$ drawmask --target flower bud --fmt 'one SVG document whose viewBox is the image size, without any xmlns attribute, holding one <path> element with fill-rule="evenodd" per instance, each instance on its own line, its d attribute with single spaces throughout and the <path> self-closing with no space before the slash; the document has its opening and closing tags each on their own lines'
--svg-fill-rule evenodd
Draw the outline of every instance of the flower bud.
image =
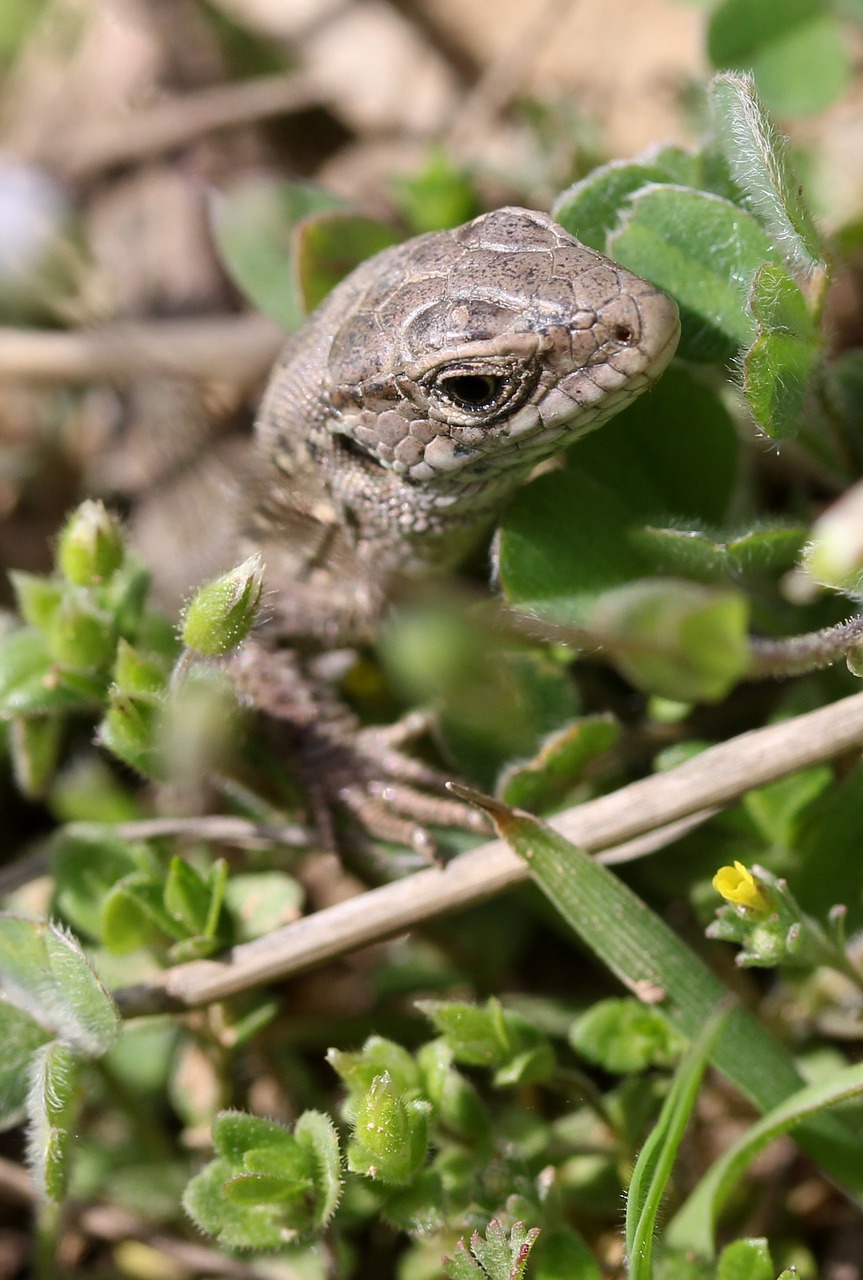
<svg viewBox="0 0 863 1280">
<path fill-rule="evenodd" d="M 72 513 L 60 535 L 58 547 L 58 566 L 66 579 L 74 585 L 88 587 L 96 586 L 108 580 L 122 564 L 124 553 L 122 534 L 118 523 L 100 501 L 86 500 Z"/>
<path fill-rule="evenodd" d="M 420 1170 L 425 1160 L 428 1147 L 428 1130 L 431 1107 L 427 1100 L 402 1096 L 387 1072 L 375 1078 L 359 1105 L 354 1122 L 353 1138 L 348 1149 L 348 1164 L 353 1171 L 391 1185 L 406 1185 Z"/>
<path fill-rule="evenodd" d="M 850 489 L 826 510 L 813 525 L 811 542 L 805 549 L 802 562 L 805 573 L 817 583 L 855 595 L 863 592 L 863 481 Z"/>
<path fill-rule="evenodd" d="M 182 639 L 187 648 L 209 657 L 224 655 L 238 646 L 247 636 L 253 624 L 262 589 L 263 565 L 260 555 L 256 553 L 229 572 L 203 586 L 192 600 L 187 609 L 182 629 Z"/>
</svg>

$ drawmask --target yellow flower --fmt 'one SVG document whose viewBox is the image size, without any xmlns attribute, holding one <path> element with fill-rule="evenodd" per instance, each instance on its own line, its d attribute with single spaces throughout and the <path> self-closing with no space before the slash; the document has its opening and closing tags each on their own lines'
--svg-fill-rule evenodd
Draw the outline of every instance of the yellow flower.
<svg viewBox="0 0 863 1280">
<path fill-rule="evenodd" d="M 736 860 L 733 867 L 727 866 L 720 868 L 714 876 L 712 882 L 714 889 L 729 902 L 749 908 L 760 913 L 765 913 L 769 908 L 768 900 L 761 885 L 748 868 Z"/>
</svg>

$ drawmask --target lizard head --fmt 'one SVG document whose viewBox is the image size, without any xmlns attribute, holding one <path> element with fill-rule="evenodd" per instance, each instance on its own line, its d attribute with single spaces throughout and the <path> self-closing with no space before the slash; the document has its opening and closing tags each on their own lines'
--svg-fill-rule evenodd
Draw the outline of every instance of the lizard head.
<svg viewBox="0 0 863 1280">
<path fill-rule="evenodd" d="M 355 303 L 335 331 L 329 353 L 331 431 L 369 461 L 410 485 L 423 486 L 446 495 L 471 494 L 494 477 L 496 490 L 507 475 L 513 485 L 535 464 L 604 422 L 652 384 L 668 364 L 678 343 L 679 322 L 675 303 L 653 286 L 574 239 L 544 214 L 506 207 L 454 230 L 422 236 L 382 253 L 361 268 L 353 284 Z"/>
</svg>

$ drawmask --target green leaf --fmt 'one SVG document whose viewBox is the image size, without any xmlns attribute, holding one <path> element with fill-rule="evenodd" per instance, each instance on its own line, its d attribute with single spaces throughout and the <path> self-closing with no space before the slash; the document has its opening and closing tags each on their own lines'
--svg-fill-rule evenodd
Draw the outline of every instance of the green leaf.
<svg viewBox="0 0 863 1280">
<path fill-rule="evenodd" d="M 342 201 L 322 190 L 305 184 L 257 178 L 241 182 L 226 192 L 216 195 L 211 202 L 211 222 L 222 261 L 237 284 L 254 304 L 289 331 L 299 329 L 306 315 L 298 279 L 296 238 L 297 229 L 306 218 L 342 207 Z"/>
<path fill-rule="evenodd" d="M 730 74 L 714 77 L 708 88 L 708 98 L 714 131 L 732 175 L 744 194 L 752 212 L 779 247 L 791 273 L 799 280 L 805 280 L 815 272 L 823 273 L 826 268 L 823 244 L 789 159 L 787 141 L 780 135 L 766 112 L 750 77 Z M 781 8 L 770 1 L 772 14 L 780 14 Z"/>
<path fill-rule="evenodd" d="M 0 1089 L 0 1130 L 8 1129 L 19 1123 L 25 1114 L 25 1107 L 29 1085 L 29 1068 L 35 1052 L 51 1038 L 50 1031 L 42 1027 L 29 1014 L 0 999 Z"/>
<path fill-rule="evenodd" d="M 727 994 L 726 989 L 679 937 L 607 868 L 584 853 L 539 820 L 483 798 L 482 802 L 505 840 L 526 862 L 530 872 L 551 903 L 595 954 L 631 991 L 661 1000 L 660 1011 L 680 1034 L 692 1040 Z M 711 1055 L 712 1063 L 764 1112 L 780 1104 L 798 1090 L 802 1082 L 789 1057 L 766 1033 L 759 1022 L 740 1006 L 734 1006 Z M 800 1142 L 820 1160 L 831 1174 L 857 1194 L 863 1191 L 863 1147 L 857 1137 L 830 1116 L 806 1121 L 799 1135 Z"/>
<path fill-rule="evenodd" d="M 457 226 L 477 216 L 481 210 L 475 182 L 469 172 L 456 166 L 447 150 L 442 146 L 434 146 L 430 151 L 424 168 L 417 173 L 395 178 L 392 185 L 399 210 L 414 233 L 424 233 Z"/>
<path fill-rule="evenodd" d="M 225 1187 L 235 1173 L 231 1161 L 221 1158 L 210 1162 L 188 1184 L 183 1195 L 183 1208 L 199 1229 L 215 1237 L 222 1245 L 236 1249 L 276 1250 L 282 1248 L 296 1238 L 297 1231 L 285 1227 L 281 1219 L 278 1206 L 267 1204 L 243 1205 L 229 1200 L 225 1193 Z"/>
<path fill-rule="evenodd" d="M 833 790 L 835 783 L 835 773 L 830 765 L 824 764 L 795 772 L 770 784 L 747 792 L 743 799 L 743 808 L 767 846 L 795 847 L 801 824 L 810 805 L 821 796 Z"/>
<path fill-rule="evenodd" d="M 508 804 L 533 810 L 548 806 L 562 799 L 578 781 L 585 766 L 611 749 L 620 738 L 620 726 L 612 715 L 604 713 L 580 718 L 545 739 L 539 751 L 531 760 L 510 765 L 501 776 L 497 791 L 498 797 Z"/>
<path fill-rule="evenodd" d="M 427 1236 L 435 1232 L 439 1232 L 446 1222 L 444 1210 L 445 1195 L 441 1175 L 436 1169 L 424 1168 L 418 1173 L 407 1187 L 388 1189 L 381 1205 L 380 1214 L 383 1222 L 397 1230 L 418 1237 Z"/>
<path fill-rule="evenodd" d="M 724 1248 L 719 1258 L 716 1273 L 716 1280 L 774 1280 L 775 1274 L 767 1239 L 740 1239 L 733 1242 Z"/>
<path fill-rule="evenodd" d="M 713 1047 L 727 1015 L 726 1011 L 714 1015 L 704 1024 L 678 1068 L 670 1091 L 664 1102 L 659 1118 L 644 1144 L 634 1168 L 627 1197 L 626 1216 L 626 1246 L 632 1280 L 652 1280 L 652 1252 L 658 1216 L 684 1132 L 695 1106 L 698 1090 Z"/>
<path fill-rule="evenodd" d="M 25 623 L 38 630 L 43 631 L 50 626 L 63 596 L 63 585 L 56 579 L 15 570 L 10 570 L 9 577 L 14 592 L 18 610 Z"/>
<path fill-rule="evenodd" d="M 298 1236 L 322 1229 L 335 1211 L 341 1192 L 339 1143 L 335 1128 L 329 1117 L 317 1112 L 303 1112 L 293 1132 L 275 1122 L 241 1112 L 221 1112 L 213 1124 L 213 1142 L 218 1155 L 188 1186 L 184 1206 L 199 1226 L 233 1247 L 277 1248 Z"/>
<path fill-rule="evenodd" d="M 102 746 L 134 770 L 146 777 L 160 778 L 162 765 L 158 748 L 158 737 L 163 707 L 161 699 L 151 694 L 131 694 L 114 685 L 110 691 L 108 711 L 97 729 L 97 739 Z"/>
<path fill-rule="evenodd" d="M 101 922 L 102 936 L 106 947 L 116 954 L 124 954 L 143 945 L 152 926 L 176 942 L 188 939 L 188 931 L 165 906 L 163 878 L 146 871 L 137 871 L 123 877 L 104 898 Z"/>
<path fill-rule="evenodd" d="M 71 1050 L 87 1058 L 99 1058 L 112 1046 L 119 1032 L 119 1018 L 113 1002 L 74 938 L 49 922 L 3 913 L 0 917 L 0 984 L 8 1001 L 30 1016 Z"/>
<path fill-rule="evenodd" d="M 783 438 L 793 434 L 799 422 L 808 390 L 821 353 L 822 343 L 808 312 L 805 301 L 798 287 L 784 269 L 768 263 L 755 274 L 749 306 L 757 327 L 756 339 L 743 358 L 743 389 L 755 420 L 771 438 Z"/>
<path fill-rule="evenodd" d="M 46 1045 L 35 1053 L 29 1069 L 30 1083 L 27 1099 L 27 1147 L 28 1165 L 37 1197 L 58 1203 L 64 1198 L 69 1176 L 69 1160 L 80 1070 L 80 1064 L 64 1044 L 52 1043 Z"/>
<path fill-rule="evenodd" d="M 615 160 L 597 168 L 558 196 L 551 210 L 554 219 L 580 241 L 603 253 L 607 252 L 608 236 L 617 224 L 621 210 L 635 192 L 649 184 L 698 185 L 697 160 L 692 154 L 679 148 L 667 147 L 653 155 L 649 153 L 634 160 Z"/>
<path fill-rule="evenodd" d="M 313 1174 L 316 1194 L 313 1215 L 313 1229 L 322 1230 L 331 1219 L 339 1203 L 342 1189 L 341 1159 L 338 1133 L 330 1117 L 322 1113 L 310 1110 L 303 1113 L 298 1119 L 294 1129 L 294 1136 L 298 1144 L 313 1158 Z"/>
<path fill-rule="evenodd" d="M 440 1038 L 424 1044 L 417 1054 L 417 1061 L 422 1073 L 422 1092 L 432 1103 L 436 1120 L 448 1130 L 468 1142 L 478 1155 L 491 1150 L 492 1130 L 490 1116 L 473 1084 L 452 1065 L 453 1053 L 449 1046 Z"/>
<path fill-rule="evenodd" d="M 130 695 L 141 694 L 159 696 L 165 692 L 167 680 L 167 665 L 160 655 L 141 652 L 122 638 L 118 642 L 114 672 L 114 681 L 118 690 Z"/>
<path fill-rule="evenodd" d="M 370 1088 L 375 1078 L 387 1073 L 399 1090 L 418 1092 L 422 1084 L 421 1074 L 414 1058 L 404 1047 L 393 1041 L 374 1035 L 367 1039 L 359 1053 L 330 1049 L 326 1056 L 327 1061 L 347 1086 L 352 1097 L 361 1098 Z"/>
<path fill-rule="evenodd" d="M 684 369 L 671 367 L 647 396 L 640 397 L 597 433 L 585 437 L 565 455 L 567 467 L 588 476 L 610 489 L 632 512 L 656 522 L 658 517 L 716 522 L 724 519 L 736 490 L 741 453 L 739 435 L 732 418 L 716 391 Z"/>
<path fill-rule="evenodd" d="M 299 1186 L 295 1183 L 289 1183 L 279 1176 L 253 1173 L 241 1173 L 225 1180 L 224 1191 L 227 1200 L 241 1206 L 249 1206 L 275 1204 L 295 1199 L 298 1193 L 307 1187 L 308 1183 Z"/>
<path fill-rule="evenodd" d="M 597 1002 L 574 1022 L 568 1034 L 569 1043 L 580 1056 L 609 1072 L 617 1074 L 640 1073 L 653 1066 L 668 1067 L 677 1059 L 683 1045 L 661 1013 L 630 998 L 609 998 Z"/>
<path fill-rule="evenodd" d="M 496 998 L 490 997 L 484 1006 L 454 1001 L 419 1000 L 415 1005 L 432 1023 L 448 1044 L 457 1062 L 496 1070 L 507 1066 L 516 1055 L 539 1048 L 544 1043 L 541 1034 L 517 1013 L 504 1009 Z"/>
<path fill-rule="evenodd" d="M 374 219 L 336 209 L 306 220 L 297 227 L 297 262 L 298 286 L 305 310 L 310 313 L 348 273 L 366 259 L 398 242 L 400 238 L 395 231 Z"/>
<path fill-rule="evenodd" d="M 298 880 L 281 871 L 261 871 L 230 876 L 225 887 L 225 905 L 234 922 L 234 935 L 237 941 L 244 942 L 266 934 L 298 918 L 304 901 L 305 891 Z"/>
<path fill-rule="evenodd" d="M 712 13 L 708 29 L 707 48 L 710 59 L 717 68 L 741 68 L 752 71 L 768 106 L 781 115 L 802 115 L 822 110 L 838 98 L 850 82 L 851 67 L 842 26 L 830 12 L 826 0 L 784 0 L 780 5 L 773 0 L 726 0 Z"/>
<path fill-rule="evenodd" d="M 485 1237 L 476 1232 L 471 1237 L 470 1250 L 479 1265 L 472 1262 L 467 1253 L 467 1249 L 463 1240 L 459 1241 L 454 1251 L 456 1257 L 443 1259 L 444 1273 L 450 1280 L 520 1280 L 524 1276 L 530 1254 L 540 1234 L 538 1227 L 526 1230 L 523 1222 L 515 1222 L 508 1236 L 498 1219 L 492 1219 L 487 1226 Z"/>
<path fill-rule="evenodd" d="M 750 574 L 777 574 L 788 571 L 795 565 L 807 535 L 807 528 L 798 525 L 756 526 L 745 532 L 733 534 L 711 533 L 699 528 L 645 526 L 632 532 L 633 545 L 648 557 L 657 572 L 670 576 L 685 577 L 704 582 L 731 581 Z"/>
<path fill-rule="evenodd" d="M 99 706 L 104 695 L 104 681 L 83 676 L 75 676 L 58 668 L 52 659 L 45 637 L 34 629 L 27 627 L 13 632 L 0 643 L 0 716 L 7 718 L 88 710 Z"/>
<path fill-rule="evenodd" d="M 546 1082 L 553 1076 L 556 1065 L 556 1056 L 550 1043 L 542 1043 L 535 1047 L 513 1054 L 508 1061 L 495 1071 L 492 1080 L 496 1088 L 514 1088 L 524 1084 L 532 1084 Z"/>
<path fill-rule="evenodd" d="M 598 1280 L 602 1280 L 602 1272 L 592 1252 L 582 1238 L 574 1231 L 567 1227 L 543 1228 L 531 1262 L 531 1280 Z"/>
<path fill-rule="evenodd" d="M 675 1247 L 690 1249 L 707 1258 L 713 1257 L 715 1250 L 714 1232 L 719 1213 L 750 1163 L 770 1142 L 824 1109 L 863 1094 L 863 1064 L 857 1064 L 835 1073 L 823 1081 L 803 1087 L 762 1116 L 743 1136 L 714 1163 L 667 1228 L 668 1241 Z"/>
<path fill-rule="evenodd" d="M 628 528 L 638 523 L 637 517 L 613 492 L 590 477 L 567 471 L 553 471 L 540 476 L 519 493 L 503 519 L 499 535 L 497 573 L 506 600 L 527 612 L 538 611 L 560 623 L 586 624 L 597 595 L 645 574 L 648 563 L 636 552 L 627 537 Z"/>
<path fill-rule="evenodd" d="M 61 723 L 58 717 L 38 716 L 16 717 L 12 722 L 9 743 L 15 780 L 19 790 L 29 799 L 39 799 L 45 796 L 55 775 L 61 744 Z"/>
<path fill-rule="evenodd" d="M 642 690 L 678 701 L 715 701 L 723 698 L 748 669 L 750 658 L 748 634 L 749 607 L 747 598 L 739 591 L 668 579 L 641 580 L 605 593 L 598 599 L 589 620 L 589 629 L 602 639 L 611 661 L 631 681 Z"/>
<path fill-rule="evenodd" d="M 234 1165 L 241 1166 L 246 1150 L 270 1148 L 277 1151 L 290 1140 L 290 1130 L 277 1122 L 239 1111 L 223 1111 L 218 1113 L 213 1123 L 213 1143 L 215 1151 Z"/>
<path fill-rule="evenodd" d="M 171 859 L 164 889 L 164 906 L 187 935 L 206 934 L 211 905 L 211 889 L 207 882 L 189 862 L 177 855 Z"/>
<path fill-rule="evenodd" d="M 711 361 L 729 359 L 740 346 L 751 346 L 755 330 L 745 305 L 756 270 L 766 262 L 781 262 L 780 254 L 754 217 L 731 202 L 715 195 L 682 187 L 649 185 L 633 195 L 618 228 L 609 236 L 609 252 L 615 259 L 669 293 L 680 307 L 682 335 L 678 354 L 684 359 Z"/>
<path fill-rule="evenodd" d="M 400 697 L 434 707 L 448 754 L 464 770 L 490 787 L 507 761 L 534 753 L 541 738 L 578 711 L 571 680 L 558 661 L 500 634 L 480 612 L 444 607 L 404 608 L 385 625 L 380 644 L 388 673 Z"/>
<path fill-rule="evenodd" d="M 103 941 L 103 909 L 106 896 L 123 877 L 143 870 L 149 864 L 155 871 L 154 862 L 145 845 L 129 842 L 112 832 L 110 828 L 93 824 L 59 831 L 51 844 L 51 859 L 54 882 L 53 905 L 74 928 L 91 939 Z"/>
</svg>

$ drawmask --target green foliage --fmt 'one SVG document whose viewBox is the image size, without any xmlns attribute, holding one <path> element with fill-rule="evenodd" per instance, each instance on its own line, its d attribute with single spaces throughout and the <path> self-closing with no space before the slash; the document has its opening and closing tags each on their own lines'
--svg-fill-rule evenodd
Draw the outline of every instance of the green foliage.
<svg viewBox="0 0 863 1280">
<path fill-rule="evenodd" d="M 111 1047 L 119 1031 L 118 1015 L 113 1002 L 74 938 L 54 925 L 4 913 L 0 918 L 0 984 L 6 1000 L 40 1027 L 74 1052 L 86 1057 L 99 1057 Z"/>
<path fill-rule="evenodd" d="M 574 1022 L 568 1033 L 569 1042 L 579 1055 L 609 1072 L 625 1074 L 642 1072 L 651 1066 L 669 1067 L 680 1054 L 683 1042 L 671 1029 L 668 1022 L 658 1010 L 628 998 L 599 1000 Z"/>
<path fill-rule="evenodd" d="M 11 579 L 24 625 L 0 638 L 0 717 L 12 723 L 10 742 L 16 776 L 24 793 L 35 799 L 49 792 L 60 764 L 63 723 L 73 715 L 102 714 L 96 739 L 114 756 L 143 776 L 188 780 L 205 774 L 221 763 L 220 753 L 234 731 L 235 696 L 221 673 L 194 660 L 224 656 L 241 643 L 253 623 L 261 593 L 263 569 L 258 555 L 200 589 L 186 610 L 181 631 L 186 650 L 181 657 L 170 623 L 146 609 L 148 573 L 125 552 L 120 527 L 99 503 L 85 502 L 71 515 L 57 544 L 57 573 L 46 578 L 17 572 Z M 177 658 L 173 677 L 170 665 Z"/>
<path fill-rule="evenodd" d="M 433 1023 L 451 1049 L 456 1062 L 494 1069 L 494 1082 L 500 1086 L 540 1081 L 549 1078 L 554 1065 L 554 1055 L 550 1044 L 525 1019 L 503 1009 L 498 1001 L 492 997 L 484 1008 L 450 1002 L 419 1001 L 417 1006 Z"/>
<path fill-rule="evenodd" d="M 4 913 L 0 917 L 0 989 L 5 1003 L 0 1004 L 0 1024 L 5 1032 L 0 1080 L 0 1124 L 6 1129 L 26 1115 L 28 1164 L 38 1199 L 60 1202 L 67 1187 L 80 1072 L 84 1062 L 103 1057 L 116 1041 L 120 1026 L 115 1005 L 75 939 L 54 925 Z"/>
<path fill-rule="evenodd" d="M 229 1111 L 218 1114 L 213 1125 L 213 1141 L 218 1156 L 190 1181 L 184 1196 L 184 1207 L 198 1228 L 216 1236 L 220 1242 L 233 1249 L 277 1249 L 325 1226 L 337 1208 L 341 1192 L 339 1141 L 331 1119 L 311 1110 L 300 1116 L 291 1132 L 279 1124 L 250 1115 Z"/>
<path fill-rule="evenodd" d="M 650 1280 L 653 1249 L 657 1220 L 679 1146 L 687 1123 L 695 1105 L 699 1085 L 713 1046 L 727 1015 L 720 1013 L 707 1020 L 680 1065 L 657 1122 L 643 1146 L 631 1178 L 626 1211 L 626 1246 L 632 1280 Z"/>
<path fill-rule="evenodd" d="M 430 152 L 425 168 L 416 174 L 396 179 L 393 184 L 396 201 L 405 220 L 414 234 L 457 226 L 478 215 L 482 210 L 475 183 L 468 172 L 456 166 L 442 148 L 435 148 Z"/>
<path fill-rule="evenodd" d="M 540 1233 L 538 1229 L 525 1230 L 524 1224 L 520 1222 L 514 1224 L 508 1236 L 501 1224 L 493 1219 L 487 1226 L 485 1237 L 476 1232 L 470 1239 L 470 1254 L 464 1241 L 460 1240 L 456 1246 L 453 1259 L 443 1259 L 444 1275 L 450 1280 L 522 1280 L 533 1247 Z"/>
</svg>

